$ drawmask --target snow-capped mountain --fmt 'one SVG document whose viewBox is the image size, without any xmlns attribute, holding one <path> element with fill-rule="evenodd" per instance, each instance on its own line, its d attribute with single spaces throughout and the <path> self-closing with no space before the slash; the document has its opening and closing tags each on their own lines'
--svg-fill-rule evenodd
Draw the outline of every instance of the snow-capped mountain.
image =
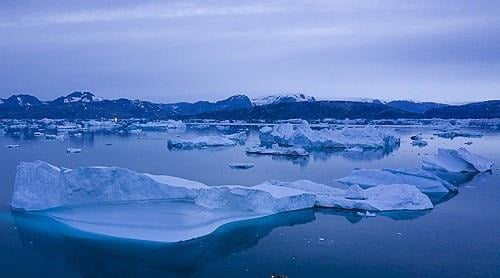
<svg viewBox="0 0 500 278">
<path fill-rule="evenodd" d="M 81 102 L 86 103 L 101 101 L 103 100 L 103 98 L 95 96 L 95 95 L 89 92 L 74 92 L 66 96 L 58 98 L 59 99 L 54 100 L 54 102 L 59 103 L 77 103 Z"/>
<path fill-rule="evenodd" d="M 283 94 L 281 95 L 272 95 L 254 98 L 252 99 L 252 103 L 256 106 L 268 105 L 273 104 L 283 103 L 296 102 L 312 102 L 316 101 L 316 97 L 310 96 L 303 94 Z"/>
<path fill-rule="evenodd" d="M 37 98 L 33 96 L 29 95 L 19 94 L 21 95 L 13 95 L 10 97 L 6 99 L 1 100 L 0 103 L 2 107 L 9 108 L 27 108 L 42 105 L 43 103 Z"/>
</svg>

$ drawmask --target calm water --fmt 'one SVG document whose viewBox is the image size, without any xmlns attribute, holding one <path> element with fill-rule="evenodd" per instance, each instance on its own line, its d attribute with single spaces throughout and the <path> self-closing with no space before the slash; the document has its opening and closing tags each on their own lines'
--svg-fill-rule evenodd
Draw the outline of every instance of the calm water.
<svg viewBox="0 0 500 278">
<path fill-rule="evenodd" d="M 72 138 L 63 142 L 40 139 L 18 139 L 5 136 L 0 136 L 0 277 L 268 277 L 272 272 L 295 277 L 500 277 L 500 178 L 498 168 L 500 164 L 500 133 L 488 133 L 482 138 L 428 139 L 429 145 L 423 148 L 411 146 L 409 137 L 419 131 L 429 138 L 433 130 L 417 129 L 401 129 L 402 139 L 400 148 L 390 151 L 349 155 L 345 153 L 315 153 L 308 159 L 292 160 L 266 156 L 247 156 L 244 152 L 245 146 L 205 150 L 168 150 L 165 146 L 165 138 L 179 136 L 195 136 L 199 131 L 189 131 L 184 134 L 160 133 L 152 132 L 143 137 L 96 134 L 85 134 L 83 138 Z M 55 165 L 69 168 L 94 165 L 127 167 L 136 171 L 177 176 L 203 182 L 210 185 L 233 184 L 254 185 L 269 179 L 288 181 L 307 179 L 326 184 L 335 184 L 334 179 L 348 175 L 354 168 L 419 167 L 422 156 L 434 153 L 438 147 L 458 148 L 468 141 L 473 142 L 469 150 L 495 161 L 494 171 L 473 176 L 458 176 L 453 178 L 460 188 L 459 194 L 441 199 L 433 210 L 425 212 L 385 213 L 373 218 L 361 218 L 353 212 L 329 209 L 305 210 L 279 214 L 255 220 L 235 223 L 224 226 L 209 236 L 178 244 L 149 244 L 83 236 L 68 236 L 60 231 L 65 228 L 43 218 L 11 212 L 8 205 L 12 192 L 16 166 L 21 161 L 45 160 Z M 232 162 L 253 162 L 257 166 L 248 170 L 232 170 L 227 165 Z M 67 155 L 66 147 L 81 147 L 84 153 Z M 253 131 L 246 145 L 259 141 Z M 6 149 L 6 144 L 21 144 L 21 149 Z"/>
</svg>

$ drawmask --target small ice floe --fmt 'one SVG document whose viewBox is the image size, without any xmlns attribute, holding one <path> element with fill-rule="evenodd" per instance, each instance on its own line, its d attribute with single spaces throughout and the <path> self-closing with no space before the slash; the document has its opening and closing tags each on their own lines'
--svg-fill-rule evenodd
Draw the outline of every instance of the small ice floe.
<svg viewBox="0 0 500 278">
<path fill-rule="evenodd" d="M 233 134 L 223 135 L 223 137 L 224 137 L 231 140 L 239 142 L 243 142 L 247 140 L 247 136 L 246 132 L 242 131 L 242 132 L 235 133 Z"/>
<path fill-rule="evenodd" d="M 133 134 L 139 135 L 143 134 L 143 130 L 141 129 L 133 129 L 128 131 L 130 132 L 128 133 Z"/>
<path fill-rule="evenodd" d="M 468 137 L 479 138 L 483 136 L 481 133 L 476 132 L 464 131 L 458 130 L 454 130 L 452 131 L 448 131 L 440 132 L 433 134 L 439 137 L 451 139 L 458 137 Z"/>
<path fill-rule="evenodd" d="M 410 138 L 412 141 L 412 145 L 415 146 L 423 147 L 427 145 L 428 143 L 423 139 L 421 135 L 414 135 L 416 136 L 411 136 Z"/>
<path fill-rule="evenodd" d="M 81 153 L 82 151 L 82 149 L 80 148 L 67 148 L 66 151 L 67 153 L 72 154 L 77 153 Z"/>
<path fill-rule="evenodd" d="M 20 148 L 21 146 L 17 144 L 8 144 L 10 145 L 6 145 L 6 148 L 12 149 L 15 148 Z"/>
<path fill-rule="evenodd" d="M 70 135 L 73 137 L 80 138 L 84 135 L 81 133 L 75 133 Z"/>
<path fill-rule="evenodd" d="M 56 135 L 46 134 L 45 137 L 45 139 L 50 140 L 58 140 L 63 141 L 64 139 L 64 134 Z"/>
<path fill-rule="evenodd" d="M 170 139 L 167 141 L 167 145 L 169 148 L 188 149 L 193 149 L 198 148 L 196 149 L 211 147 L 231 146 L 235 146 L 236 142 L 230 139 L 224 137 L 218 136 L 202 136 L 198 137 L 189 139 Z"/>
<path fill-rule="evenodd" d="M 463 144 L 469 145 L 472 145 L 474 143 L 472 141 L 468 141 Z"/>
<path fill-rule="evenodd" d="M 408 168 L 396 169 L 387 168 L 383 169 L 366 169 L 354 170 L 350 175 L 343 178 L 337 179 L 337 181 L 345 184 L 352 185 L 356 184 L 364 188 L 377 187 L 381 185 L 396 184 L 408 184 L 413 185 L 422 192 L 427 193 L 446 193 L 450 191 L 457 191 L 456 187 L 434 174 L 418 168 Z"/>
<path fill-rule="evenodd" d="M 254 167 L 256 165 L 252 163 L 230 163 L 229 166 L 230 168 L 235 169 L 249 169 Z"/>
<path fill-rule="evenodd" d="M 376 217 L 376 213 L 368 212 L 370 211 L 366 211 L 364 212 L 357 212 L 355 213 L 359 216 L 368 217 Z"/>
<path fill-rule="evenodd" d="M 230 129 L 230 126 L 218 125 L 217 124 L 215 128 L 219 131 L 226 131 Z"/>
<path fill-rule="evenodd" d="M 41 137 L 44 136 L 44 133 L 40 132 L 33 132 L 33 136 L 37 137 Z"/>
<path fill-rule="evenodd" d="M 268 144 L 272 144 L 277 143 L 281 145 L 298 146 L 306 148 L 313 148 L 320 149 L 324 148 L 335 149 L 348 149 L 356 147 L 367 149 L 387 148 L 394 147 L 399 144 L 400 138 L 391 130 L 376 128 L 372 126 L 368 126 L 357 128 L 329 129 L 313 130 L 307 121 L 302 121 L 300 125 L 294 125 L 289 123 L 277 125 L 273 127 L 263 127 L 260 131 L 260 136 L 261 143 Z"/>
<path fill-rule="evenodd" d="M 308 156 L 309 154 L 307 151 L 302 148 L 298 147 L 281 147 L 277 144 L 273 144 L 271 148 L 267 148 L 262 146 L 253 146 L 246 148 L 246 153 L 251 154 L 276 155 L 289 156 Z"/>
<path fill-rule="evenodd" d="M 436 155 L 424 158 L 422 167 L 428 170 L 432 170 L 452 172 L 482 172 L 491 170 L 493 166 L 493 162 L 470 152 L 464 148 L 459 148 L 458 150 L 452 149 L 447 149 L 439 148 Z"/>
</svg>

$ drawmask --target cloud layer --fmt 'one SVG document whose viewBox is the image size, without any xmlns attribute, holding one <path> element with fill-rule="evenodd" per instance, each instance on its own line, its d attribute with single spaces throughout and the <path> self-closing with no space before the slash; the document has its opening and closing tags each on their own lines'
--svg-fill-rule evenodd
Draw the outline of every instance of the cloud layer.
<svg viewBox="0 0 500 278">
<path fill-rule="evenodd" d="M 238 93 L 253 95 L 290 92 L 302 92 L 324 98 L 348 97 L 399 98 L 456 102 L 500 98 L 500 17 L 500 5 L 493 1 L 275 1 L 82 1 L 78 4 L 73 1 L 7 1 L 0 2 L 0 97 L 22 92 L 34 94 L 47 99 L 75 90 L 91 90 L 105 97 L 126 97 L 165 101 L 216 99 Z"/>
</svg>

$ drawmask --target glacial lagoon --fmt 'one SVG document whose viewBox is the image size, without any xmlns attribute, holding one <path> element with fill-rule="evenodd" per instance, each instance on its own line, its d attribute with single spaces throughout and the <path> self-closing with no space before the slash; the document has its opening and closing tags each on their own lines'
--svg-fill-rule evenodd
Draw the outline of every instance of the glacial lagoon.
<svg viewBox="0 0 500 278">
<path fill-rule="evenodd" d="M 497 213 L 500 208 L 500 193 L 498 168 L 500 164 L 500 132 L 480 129 L 471 130 L 485 135 L 480 138 L 443 138 L 433 135 L 436 131 L 430 127 L 395 127 L 402 140 L 396 148 L 356 152 L 334 151 L 312 151 L 309 157 L 287 157 L 246 154 L 244 149 L 259 142 L 258 129 L 254 127 L 235 126 L 223 131 L 212 127 L 205 130 L 188 128 L 186 132 L 148 132 L 127 135 L 102 132 L 86 132 L 81 136 L 69 137 L 63 141 L 27 136 L 0 136 L 1 187 L 0 194 L 0 259 L 3 263 L 0 277 L 36 277 L 40 275 L 62 277 L 266 277 L 273 273 L 297 277 L 337 277 L 358 276 L 383 277 L 498 277 L 500 273 L 500 218 Z M 432 210 L 376 213 L 376 217 L 367 217 L 355 211 L 319 208 L 287 212 L 229 223 L 202 237 L 176 243 L 162 243 L 140 240 L 128 240 L 89 233 L 71 227 L 41 213 L 27 213 L 11 210 L 9 205 L 12 196 L 17 164 L 23 161 L 43 160 L 60 167 L 73 168 L 84 166 L 118 166 L 141 172 L 179 177 L 212 185 L 236 185 L 252 186 L 268 180 L 291 181 L 306 179 L 319 183 L 344 187 L 335 181 L 359 168 L 390 168 L 421 167 L 423 157 L 435 154 L 438 148 L 464 148 L 496 162 L 492 172 L 447 175 L 446 179 L 459 188 L 459 192 L 431 198 L 435 206 Z M 152 216 L 141 215 L 133 205 L 124 204 L 118 209 L 130 211 L 130 219 L 139 219 L 144 227 L 151 225 L 167 229 L 176 218 L 171 215 L 162 223 L 162 210 L 198 215 L 199 221 L 208 216 L 191 204 L 179 199 L 152 206 Z M 166 140 L 236 132 L 246 130 L 249 136 L 245 143 L 230 147 L 184 150 L 167 147 Z M 413 146 L 410 137 L 420 132 L 428 143 L 425 147 Z M 256 165 L 249 169 L 231 169 L 230 163 L 251 163 Z M 112 220 L 113 211 L 101 208 L 94 213 Z M 80 148 L 82 153 L 67 153 L 67 148 Z M 21 145 L 15 149 L 6 145 Z"/>
</svg>

